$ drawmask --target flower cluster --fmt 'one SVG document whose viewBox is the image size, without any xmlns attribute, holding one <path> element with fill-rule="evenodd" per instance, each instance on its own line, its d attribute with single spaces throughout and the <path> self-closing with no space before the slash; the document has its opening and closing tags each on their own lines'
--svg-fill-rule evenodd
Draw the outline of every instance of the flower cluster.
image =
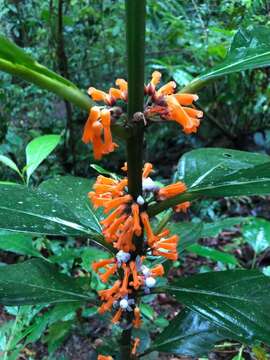
<svg viewBox="0 0 270 360">
<path fill-rule="evenodd" d="M 161 79 L 161 72 L 154 71 L 150 82 L 145 87 L 145 95 L 146 99 L 144 109 L 144 117 L 146 121 L 146 125 L 153 117 L 158 116 L 162 119 L 175 121 L 182 126 L 184 132 L 188 134 L 196 132 L 200 124 L 200 120 L 203 116 L 203 112 L 196 109 L 192 105 L 194 101 L 198 100 L 198 96 L 194 94 L 175 93 L 177 84 L 172 80 L 158 89 L 156 89 Z M 122 113 L 121 107 L 115 107 L 117 101 L 127 102 L 128 98 L 128 83 L 123 79 L 117 79 L 116 84 L 119 88 L 110 88 L 108 93 L 92 87 L 88 88 L 88 93 L 94 101 L 98 102 L 102 101 L 105 105 L 92 107 L 85 125 L 82 139 L 84 143 L 93 143 L 94 158 L 98 160 L 104 155 L 114 151 L 118 145 L 113 142 L 111 130 L 111 123 L 117 121 Z"/>
<path fill-rule="evenodd" d="M 127 190 L 127 178 L 113 179 L 99 175 L 89 196 L 95 208 L 103 206 L 105 214 L 109 213 L 107 217 L 101 221 L 105 240 L 116 249 L 115 257 L 98 261 L 92 265 L 94 271 L 98 273 L 101 281 L 106 283 L 118 273 L 121 280 L 115 280 L 111 288 L 99 291 L 100 298 L 103 302 L 99 309 L 99 313 L 115 310 L 112 322 L 117 323 L 121 320 L 123 313 L 133 312 L 133 326 L 136 328 L 140 327 L 141 321 L 140 308 L 135 304 L 134 293 L 140 289 L 147 294 L 156 285 L 156 278 L 164 274 L 164 267 L 160 264 L 151 268 L 145 265 L 146 257 L 137 255 L 133 238 L 143 236 L 143 228 L 147 237 L 143 242 L 143 251 L 145 255 L 150 254 L 156 256 L 161 256 L 176 261 L 178 256 L 177 251 L 178 235 L 170 235 L 169 229 L 165 229 L 156 235 L 152 228 L 147 211 L 147 202 L 154 197 L 158 202 L 186 191 L 186 185 L 180 182 L 160 188 L 149 176 L 153 169 L 152 164 L 146 163 L 142 171 L 143 194 L 134 200 Z M 126 164 L 122 169 L 127 170 Z"/>
</svg>

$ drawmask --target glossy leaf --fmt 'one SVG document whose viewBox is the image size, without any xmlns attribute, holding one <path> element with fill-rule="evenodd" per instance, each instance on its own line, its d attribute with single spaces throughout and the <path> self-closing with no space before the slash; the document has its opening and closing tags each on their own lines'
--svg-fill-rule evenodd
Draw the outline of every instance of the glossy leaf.
<svg viewBox="0 0 270 360">
<path fill-rule="evenodd" d="M 88 96 L 80 91 L 73 83 L 50 70 L 40 64 L 33 59 L 20 48 L 4 36 L 0 35 L 0 70 L 5 71 L 13 75 L 19 76 L 25 80 L 30 82 L 55 93 L 59 96 L 87 110 L 91 107 L 93 103 Z"/>
<path fill-rule="evenodd" d="M 229 218 L 220 219 L 213 221 L 215 222 L 209 223 L 205 223 L 203 224 L 202 237 L 214 237 L 218 236 L 220 232 L 224 230 L 228 230 L 233 228 L 237 225 L 247 222 L 249 219 L 249 217 L 227 217 Z"/>
<path fill-rule="evenodd" d="M 44 182 L 39 186 L 39 190 L 49 195 L 51 198 L 56 199 L 62 203 L 67 207 L 74 213 L 75 217 L 79 219 L 81 224 L 95 232 L 101 233 L 101 227 L 99 223 L 99 219 L 101 218 L 102 211 L 93 209 L 88 197 L 88 193 L 92 190 L 93 181 L 88 179 L 78 177 L 68 176 L 57 176 Z"/>
<path fill-rule="evenodd" d="M 42 257 L 38 250 L 35 249 L 33 245 L 33 240 L 31 236 L 29 235 L 22 234 L 18 234 L 13 232 L 5 231 L 0 231 L 0 248 L 1 250 L 13 252 L 19 254 L 38 257 Z"/>
<path fill-rule="evenodd" d="M 264 219 L 258 218 L 251 218 L 247 224 L 246 222 L 243 226 L 243 231 L 242 229 L 243 236 L 245 241 L 249 243 L 257 255 L 267 249 L 270 245 L 270 222 Z"/>
<path fill-rule="evenodd" d="M 7 166 L 16 172 L 20 175 L 21 175 L 20 171 L 15 163 L 9 158 L 3 155 L 0 155 L 0 162 L 5 165 Z"/>
<path fill-rule="evenodd" d="M 233 333 L 235 338 L 244 343 L 251 343 L 257 340 L 270 344 L 270 317 L 269 313 L 270 299 L 270 278 L 255 270 L 229 270 L 231 271 L 210 272 L 179 279 L 166 288 L 167 291 L 174 295 L 178 301 L 184 304 L 218 326 Z"/>
<path fill-rule="evenodd" d="M 26 151 L 27 181 L 28 182 L 30 178 L 33 173 L 42 162 L 42 161 L 46 159 L 55 148 L 58 144 L 61 138 L 61 135 L 45 135 L 36 138 L 31 141 L 26 147 Z"/>
<path fill-rule="evenodd" d="M 233 336 L 229 331 L 225 331 L 203 317 L 196 313 L 188 310 L 182 310 L 179 315 L 176 316 L 164 330 L 161 334 L 157 336 L 151 346 L 150 351 L 157 351 L 186 356 L 198 357 L 203 355 L 207 355 L 208 352 L 212 350 L 215 344 L 220 341 L 230 338 Z"/>
<path fill-rule="evenodd" d="M 63 202 L 54 194 L 50 194 L 36 190 L 32 190 L 22 185 L 6 185 L 0 184 L 0 195 L 1 199 L 0 208 L 0 229 L 10 230 L 18 232 L 23 232 L 53 235 L 92 235 L 97 234 L 81 223 L 80 218 L 75 215 L 70 205 Z"/>
<path fill-rule="evenodd" d="M 266 155 L 227 149 L 215 148 L 205 148 L 192 151 L 184 155 L 180 160 L 178 167 L 178 178 L 186 183 L 188 189 L 188 193 L 194 198 L 202 196 L 214 197 L 225 196 L 259 195 L 270 194 L 270 157 Z"/>
<path fill-rule="evenodd" d="M 198 244 L 194 244 L 189 246 L 186 250 L 189 252 L 194 253 L 200 256 L 205 257 L 217 262 L 220 262 L 227 265 L 236 265 L 239 263 L 238 262 L 234 255 L 229 254 L 215 249 L 210 247 L 204 246 L 202 246 Z"/>
<path fill-rule="evenodd" d="M 270 32 L 269 27 L 260 25 L 252 25 L 245 29 L 240 28 L 235 35 L 232 41 L 231 46 L 224 61 L 210 70 L 204 73 L 191 81 L 183 91 L 195 91 L 202 87 L 206 83 L 210 80 L 236 72 L 269 66 L 270 64 Z"/>
<path fill-rule="evenodd" d="M 0 278 L 0 303 L 6 305 L 19 305 L 49 303 L 69 302 L 76 301 L 89 301 L 90 295 L 79 285 L 78 281 L 60 273 L 54 265 L 40 259 L 35 259 L 14 265 L 8 265 L 1 267 Z"/>
</svg>

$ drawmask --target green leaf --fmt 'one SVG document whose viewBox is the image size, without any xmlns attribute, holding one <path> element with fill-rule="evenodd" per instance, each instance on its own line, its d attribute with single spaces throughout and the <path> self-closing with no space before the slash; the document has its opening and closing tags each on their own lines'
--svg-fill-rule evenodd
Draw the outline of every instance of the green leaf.
<svg viewBox="0 0 270 360">
<path fill-rule="evenodd" d="M 63 342 L 66 339 L 70 332 L 73 324 L 74 324 L 74 321 L 58 321 L 49 327 L 48 333 L 44 339 L 44 340 L 48 345 L 48 350 L 50 354 L 54 352 Z"/>
<path fill-rule="evenodd" d="M 252 25 L 245 29 L 241 27 L 235 35 L 231 44 L 231 46 L 224 61 L 212 69 L 204 73 L 191 81 L 181 92 L 190 91 L 196 91 L 206 84 L 210 80 L 236 72 L 253 69 L 255 68 L 266 67 L 270 65 L 270 32 L 269 27 L 260 25 Z"/>
<path fill-rule="evenodd" d="M 188 192 L 193 198 L 204 196 L 212 197 L 227 196 L 258 195 L 270 194 L 270 157 L 266 155 L 235 150 L 216 148 L 206 148 L 191 151 L 185 154 L 180 160 L 178 167 L 178 179 L 184 181 L 188 188 Z"/>
<path fill-rule="evenodd" d="M 182 310 L 180 314 L 176 316 L 164 330 L 161 334 L 156 337 L 149 350 L 149 351 L 157 351 L 175 354 L 183 356 L 199 357 L 200 356 L 205 355 L 214 348 L 214 345 L 218 342 L 230 337 L 232 334 L 220 328 L 214 324 L 208 321 L 203 317 L 196 313 L 188 310 Z"/>
<path fill-rule="evenodd" d="M 218 326 L 233 333 L 235 338 L 244 343 L 253 343 L 257 340 L 270 344 L 270 317 L 269 313 L 270 299 L 270 278 L 255 270 L 228 270 L 230 271 L 212 272 L 206 273 L 179 279 L 166 288 L 171 294 L 175 295 L 176 299 Z"/>
<path fill-rule="evenodd" d="M 45 135 L 36 138 L 31 141 L 26 147 L 27 173 L 27 182 L 29 182 L 30 177 L 37 168 L 50 154 L 55 148 L 58 144 L 61 138 L 61 135 Z"/>
<path fill-rule="evenodd" d="M 33 259 L 20 264 L 3 266 L 0 273 L 0 303 L 6 305 L 23 305 L 32 304 L 30 305 L 45 303 L 56 303 L 78 301 L 89 301 L 90 297 L 89 293 L 82 288 L 78 283 L 78 281 L 58 272 L 57 267 L 47 262 L 40 259 Z"/>
<path fill-rule="evenodd" d="M 99 220 L 101 218 L 102 210 L 94 210 L 88 197 L 88 193 L 92 190 L 93 181 L 84 178 L 69 176 L 56 176 L 56 177 L 43 182 L 39 187 L 39 190 L 45 193 L 58 200 L 62 203 L 73 212 L 76 218 L 80 219 L 80 223 L 91 230 L 101 234 L 102 229 Z"/>
<path fill-rule="evenodd" d="M 17 234 L 13 232 L 5 231 L 0 231 L 0 248 L 1 250 L 13 252 L 19 254 L 38 257 L 42 257 L 42 255 L 34 248 L 33 243 L 32 237 L 28 235 L 21 234 Z"/>
<path fill-rule="evenodd" d="M 230 229 L 237 225 L 247 222 L 249 219 L 249 217 L 230 217 L 228 218 L 215 220 L 213 223 L 203 223 L 203 229 L 201 237 L 215 237 L 219 235 L 219 233 L 225 229 L 229 230 Z"/>
<path fill-rule="evenodd" d="M 218 261 L 224 264 L 229 265 L 238 265 L 238 262 L 236 258 L 232 255 L 206 246 L 202 246 L 198 244 L 194 244 L 190 246 L 187 249 L 188 252 L 194 253 L 200 256 L 208 258 L 214 261 Z"/>
<path fill-rule="evenodd" d="M 264 219 L 258 218 L 250 218 L 249 222 L 243 225 L 243 231 L 242 229 L 243 236 L 245 241 L 249 243 L 257 255 L 258 254 L 262 252 L 267 249 L 270 245 L 270 222 Z"/>
<path fill-rule="evenodd" d="M 35 84 L 50 91 L 84 109 L 88 110 L 93 104 L 89 97 L 78 89 L 73 83 L 50 70 L 40 64 L 33 59 L 20 48 L 4 36 L 0 35 L 0 69 L 13 75 L 19 76 L 25 80 Z"/>
<path fill-rule="evenodd" d="M 16 164 L 9 158 L 3 155 L 0 155 L 0 162 L 7 166 L 16 172 L 21 176 L 21 173 Z"/>
<path fill-rule="evenodd" d="M 103 175 L 108 175 L 113 178 L 116 179 L 118 179 L 118 176 L 114 173 L 111 172 L 96 164 L 90 164 L 91 168 L 92 168 L 99 173 Z"/>
<path fill-rule="evenodd" d="M 11 231 L 53 235 L 83 235 L 100 236 L 100 235 L 83 225 L 78 217 L 74 214 L 73 210 L 69 205 L 62 202 L 56 195 L 30 189 L 25 186 L 19 185 L 6 185 L 0 184 L 0 195 L 1 199 L 0 208 L 0 229 L 11 230 Z"/>
</svg>

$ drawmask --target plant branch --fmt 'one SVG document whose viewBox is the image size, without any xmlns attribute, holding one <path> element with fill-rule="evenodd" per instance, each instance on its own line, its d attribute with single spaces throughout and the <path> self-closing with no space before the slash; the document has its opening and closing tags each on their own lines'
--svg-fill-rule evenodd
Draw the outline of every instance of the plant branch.
<svg viewBox="0 0 270 360">
<path fill-rule="evenodd" d="M 199 194 L 188 192 L 181 194 L 163 201 L 155 203 L 149 205 L 149 206 L 147 211 L 150 217 L 154 216 L 165 210 L 170 208 L 187 201 L 191 201 L 197 198 Z"/>
</svg>

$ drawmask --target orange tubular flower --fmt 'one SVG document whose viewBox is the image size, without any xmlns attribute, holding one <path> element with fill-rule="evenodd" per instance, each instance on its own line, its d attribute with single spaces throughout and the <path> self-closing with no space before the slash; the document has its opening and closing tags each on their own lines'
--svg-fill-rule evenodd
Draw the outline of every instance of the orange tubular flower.
<svg viewBox="0 0 270 360">
<path fill-rule="evenodd" d="M 103 303 L 98 310 L 99 314 L 102 314 L 106 312 L 111 310 L 114 302 L 115 302 L 115 301 L 114 297 L 112 297 L 108 299 L 107 302 Z"/>
<path fill-rule="evenodd" d="M 113 321 L 111 322 L 115 324 L 118 323 L 120 321 L 123 311 L 123 309 L 119 308 L 117 312 L 115 314 L 111 321 Z"/>
<path fill-rule="evenodd" d="M 189 201 L 186 201 L 186 202 L 179 204 L 174 207 L 174 211 L 177 212 L 182 212 L 186 213 L 191 204 Z"/>
<path fill-rule="evenodd" d="M 127 295 L 129 291 L 128 288 L 129 281 L 130 271 L 129 267 L 128 267 L 124 264 L 123 263 L 124 275 L 121 288 L 119 290 L 120 295 L 123 297 Z"/>
<path fill-rule="evenodd" d="M 98 272 L 99 269 L 105 267 L 107 265 L 115 263 L 115 258 L 110 258 L 112 259 L 104 259 L 97 262 L 94 262 L 92 265 L 92 267 L 93 271 Z"/>
<path fill-rule="evenodd" d="M 175 261 L 178 259 L 177 246 L 179 239 L 177 235 L 174 235 L 169 238 L 165 239 L 166 238 L 162 238 L 154 243 L 152 246 L 153 255 L 158 256 L 162 256 L 168 259 Z"/>
<path fill-rule="evenodd" d="M 119 87 L 122 92 L 126 92 L 127 94 L 128 88 L 128 84 L 126 80 L 122 79 L 117 79 L 115 82 L 115 84 Z"/>
<path fill-rule="evenodd" d="M 174 94 L 174 96 L 177 100 L 179 104 L 184 106 L 189 105 L 191 105 L 193 102 L 198 100 L 199 99 L 198 95 L 194 94 L 176 93 L 178 94 Z"/>
<path fill-rule="evenodd" d="M 140 216 L 143 224 L 144 225 L 147 237 L 149 246 L 155 241 L 155 236 L 152 229 L 149 218 L 148 214 L 146 212 L 142 212 Z"/>
<path fill-rule="evenodd" d="M 116 237 L 115 235 L 117 231 L 118 230 L 120 225 L 125 221 L 128 215 L 126 214 L 124 214 L 119 217 L 119 218 L 114 220 L 114 221 L 111 225 L 111 226 L 104 230 L 103 229 L 103 233 L 105 236 L 107 241 L 110 242 L 111 242 L 116 239 Z"/>
<path fill-rule="evenodd" d="M 131 195 L 126 195 L 121 197 L 120 197 L 110 200 L 104 204 L 105 211 L 104 212 L 106 213 L 110 211 L 110 210 L 115 208 L 123 204 L 125 204 L 133 200 Z"/>
<path fill-rule="evenodd" d="M 115 209 L 108 217 L 100 222 L 103 226 L 103 228 L 106 228 L 110 226 L 115 219 L 122 215 L 125 209 L 125 205 L 121 205 Z"/>
<path fill-rule="evenodd" d="M 141 318 L 140 309 L 137 307 L 135 307 L 134 311 L 134 315 L 133 326 L 136 328 L 140 328 L 141 324 Z"/>
<path fill-rule="evenodd" d="M 99 354 L 97 360 L 112 360 L 114 359 L 110 356 L 100 355 Z"/>
<path fill-rule="evenodd" d="M 100 111 L 98 107 L 96 106 L 95 106 L 91 108 L 90 111 L 87 121 L 85 125 L 83 134 L 82 139 L 82 141 L 86 144 L 92 141 L 93 135 L 93 131 L 92 127 L 94 122 L 95 122 L 99 119 L 100 115 Z"/>
<path fill-rule="evenodd" d="M 103 110 L 102 110 L 100 114 L 101 118 L 101 121 L 104 128 L 104 141 L 103 152 L 107 154 L 108 153 L 113 152 L 115 148 L 115 147 L 119 146 L 117 144 L 113 143 L 112 139 L 111 128 L 110 129 L 111 123 L 111 115 L 109 110 L 105 109 Z"/>
<path fill-rule="evenodd" d="M 158 85 L 160 81 L 162 76 L 160 72 L 156 71 L 155 70 L 152 74 L 152 78 L 150 83 L 151 83 L 155 88 L 157 84 Z"/>
<path fill-rule="evenodd" d="M 117 280 L 112 287 L 112 288 L 104 290 L 97 291 L 101 299 L 104 300 L 108 300 L 116 293 L 117 293 L 121 285 L 121 281 L 119 280 Z"/>
<path fill-rule="evenodd" d="M 133 230 L 136 235 L 136 236 L 140 236 L 142 231 L 140 223 L 139 211 L 139 207 L 138 204 L 135 203 L 131 205 L 133 219 L 134 223 L 133 226 Z"/>
<path fill-rule="evenodd" d="M 136 263 L 133 261 L 130 262 L 130 267 L 132 274 L 133 280 L 131 284 L 134 288 L 134 289 L 138 290 L 141 285 L 141 282 L 139 277 L 137 271 Z"/>
<path fill-rule="evenodd" d="M 131 355 L 136 355 L 137 349 L 140 343 L 140 339 L 138 337 L 134 339 L 134 342 L 131 353 L 133 354 Z"/>
<path fill-rule="evenodd" d="M 164 268 L 161 264 L 159 265 L 158 265 L 150 270 L 150 272 L 151 276 L 155 277 L 159 277 L 164 275 Z"/>
<path fill-rule="evenodd" d="M 203 113 L 200 111 L 196 112 L 188 110 L 186 110 L 187 108 L 182 107 L 179 103 L 176 96 L 174 95 L 169 95 L 171 96 L 166 96 L 165 100 L 168 106 L 169 113 L 166 117 L 170 120 L 173 120 L 179 123 L 179 124 L 183 126 L 183 131 L 188 134 L 197 131 L 197 127 L 200 125 L 200 121 L 198 118 L 202 117 Z"/>
<path fill-rule="evenodd" d="M 117 271 L 117 264 L 112 265 L 114 266 L 108 267 L 107 266 L 107 271 L 105 273 L 100 275 L 100 280 L 104 283 L 108 282 L 108 280 L 110 277 L 111 276 Z"/>
<path fill-rule="evenodd" d="M 159 188 L 158 197 L 161 199 L 159 200 L 164 200 L 175 196 L 180 194 L 186 191 L 187 190 L 186 185 L 182 182 L 176 182 L 178 183 L 171 184 L 160 189 Z"/>
<path fill-rule="evenodd" d="M 103 126 L 100 122 L 96 121 L 95 121 L 92 126 L 93 134 L 93 141 L 92 139 L 93 144 L 94 158 L 98 160 L 100 160 L 102 156 L 104 147 L 103 148 L 102 136 Z"/>
<path fill-rule="evenodd" d="M 111 105 L 112 100 L 110 95 L 106 93 L 103 91 L 97 89 L 93 87 L 91 87 L 88 89 L 88 93 L 94 101 L 102 101 L 109 105 Z"/>
<path fill-rule="evenodd" d="M 147 178 L 150 174 L 152 171 L 153 173 L 153 165 L 151 163 L 147 162 L 148 163 L 145 163 L 143 170 L 143 175 L 142 173 L 143 178 Z"/>
<path fill-rule="evenodd" d="M 125 172 L 127 172 L 128 168 L 127 166 L 127 162 L 125 162 L 123 166 L 122 168 L 121 166 L 121 170 Z"/>
<path fill-rule="evenodd" d="M 170 81 L 159 89 L 156 94 L 158 97 L 166 95 L 170 95 L 174 93 L 176 87 L 176 83 L 174 81 Z"/>
</svg>

